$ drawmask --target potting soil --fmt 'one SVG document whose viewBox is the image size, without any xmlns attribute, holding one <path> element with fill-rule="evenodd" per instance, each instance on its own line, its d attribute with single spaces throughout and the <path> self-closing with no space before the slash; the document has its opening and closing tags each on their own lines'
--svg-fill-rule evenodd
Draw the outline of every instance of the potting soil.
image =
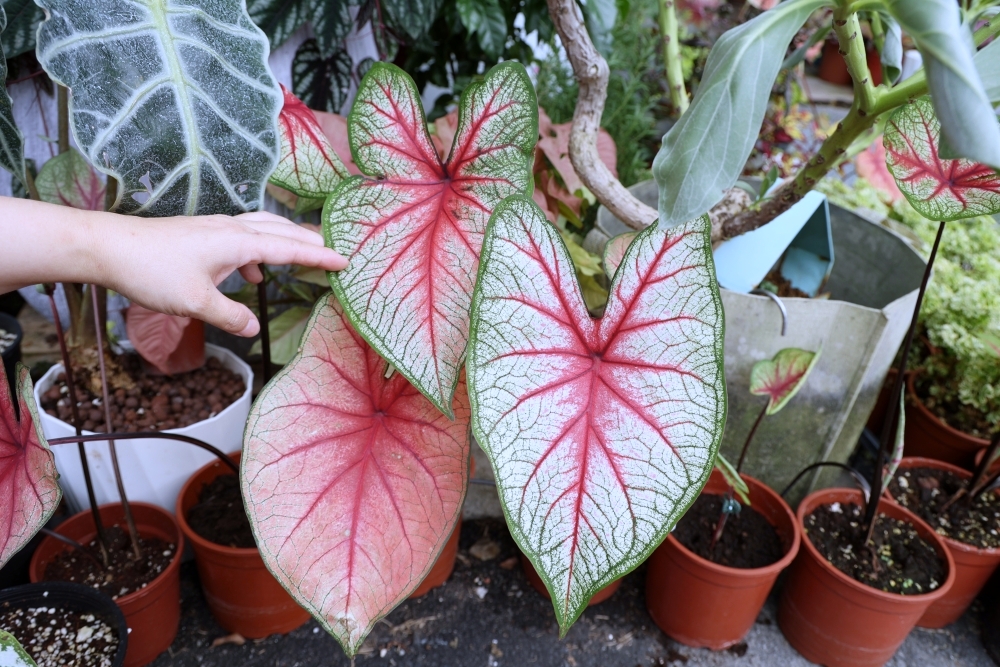
<svg viewBox="0 0 1000 667">
<path fill-rule="evenodd" d="M 199 502 L 190 508 L 187 514 L 187 521 L 194 532 L 213 543 L 236 548 L 252 548 L 256 546 L 252 530 L 243 503 L 238 476 L 231 474 L 217 476 L 211 483 L 203 486 L 199 494 Z"/>
<path fill-rule="evenodd" d="M 52 607 L 21 608 L 11 607 L 9 602 L 0 605 L 0 626 L 14 636 L 39 667 L 110 667 L 118 647 L 119 640 L 114 629 L 104 621 L 89 613 L 84 613 Z"/>
<path fill-rule="evenodd" d="M 912 524 L 880 514 L 876 518 L 872 539 L 873 546 L 864 546 L 863 512 L 858 505 L 833 503 L 820 506 L 806 517 L 804 529 L 807 537 L 824 558 L 839 570 L 859 582 L 878 590 L 905 595 L 925 594 L 938 588 L 946 579 L 945 565 L 931 544 L 920 537 Z"/>
<path fill-rule="evenodd" d="M 121 364 L 136 384 L 132 389 L 110 387 L 112 424 L 115 430 L 124 432 L 153 431 L 182 428 L 216 415 L 242 396 L 245 391 L 245 385 L 242 377 L 223 366 L 217 358 L 209 357 L 202 368 L 173 376 L 151 375 L 146 373 L 138 356 L 133 354 L 119 357 Z M 78 370 L 75 379 L 82 428 L 87 431 L 105 432 L 105 416 L 100 396 L 90 391 L 91 383 L 85 373 Z M 72 412 L 64 375 L 60 373 L 55 384 L 42 395 L 42 408 L 50 415 L 72 424 Z"/>
<path fill-rule="evenodd" d="M 702 493 L 677 525 L 674 535 L 686 548 L 701 557 L 721 565 L 744 569 L 764 567 L 780 560 L 785 555 L 780 539 L 774 528 L 764 516 L 749 506 L 743 506 L 738 514 L 731 514 L 728 518 L 722 534 L 713 551 L 709 554 L 709 547 L 720 517 L 723 496 Z"/>
<path fill-rule="evenodd" d="M 890 484 L 889 490 L 893 498 L 901 505 L 916 513 L 938 533 L 981 549 L 1000 548 L 1000 497 L 993 491 L 979 494 L 976 498 L 963 497 L 953 503 L 942 514 L 941 509 L 958 490 L 966 487 L 970 480 L 965 480 L 949 471 L 930 468 L 909 468 L 897 472 Z"/>
<path fill-rule="evenodd" d="M 101 551 L 96 538 L 84 547 L 93 558 L 88 557 L 75 548 L 68 548 L 57 555 L 46 567 L 44 578 L 49 581 L 68 581 L 83 584 L 97 589 L 115 599 L 143 588 L 161 574 L 174 558 L 176 545 L 153 537 L 139 537 L 142 558 L 136 561 L 127 531 L 118 525 L 105 528 L 110 544 L 108 549 L 109 567 L 102 567 Z"/>
</svg>

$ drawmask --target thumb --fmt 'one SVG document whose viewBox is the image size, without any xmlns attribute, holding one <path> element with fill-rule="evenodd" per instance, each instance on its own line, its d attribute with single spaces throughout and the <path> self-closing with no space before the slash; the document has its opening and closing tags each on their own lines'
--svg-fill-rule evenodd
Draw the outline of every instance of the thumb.
<svg viewBox="0 0 1000 667">
<path fill-rule="evenodd" d="M 221 329 L 233 334 L 245 337 L 251 337 L 259 333 L 259 323 L 256 317 L 249 308 L 228 298 L 214 288 L 204 312 L 196 314 L 198 318 Z"/>
</svg>

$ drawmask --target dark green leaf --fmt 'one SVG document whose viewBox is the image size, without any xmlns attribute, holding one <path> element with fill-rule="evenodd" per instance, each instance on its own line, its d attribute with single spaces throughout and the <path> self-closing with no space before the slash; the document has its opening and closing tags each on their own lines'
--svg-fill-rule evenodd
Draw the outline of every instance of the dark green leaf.
<svg viewBox="0 0 1000 667">
<path fill-rule="evenodd" d="M 7 16 L 7 26 L 3 38 L 3 52 L 8 60 L 35 49 L 35 39 L 38 26 L 44 19 L 44 11 L 32 0 L 4 0 L 0 4 Z"/>
<path fill-rule="evenodd" d="M 887 10 L 916 42 L 923 56 L 934 109 L 941 123 L 941 158 L 962 157 L 1000 169 L 1000 128 L 996 121 L 996 115 L 974 66 L 971 42 L 967 27 L 962 24 L 958 5 L 952 0 L 884 0 Z"/>
<path fill-rule="evenodd" d="M 312 25 L 316 40 L 322 53 L 330 57 L 342 44 L 353 24 L 349 9 L 354 0 L 248 0 L 248 11 L 251 17 L 267 36 L 273 48 L 277 48 L 303 25 L 308 22 Z"/>
<path fill-rule="evenodd" d="M 386 17 L 393 27 L 397 28 L 414 40 L 420 39 L 427 33 L 437 17 L 442 5 L 442 0 L 381 0 L 381 5 Z"/>
<path fill-rule="evenodd" d="M 4 86 L 0 93 L 0 166 L 12 173 L 17 181 L 23 183 L 25 179 L 25 165 L 23 153 L 23 138 L 14 121 L 11 99 Z M 0 5 L 0 38 L 6 39 L 6 16 L 4 7 Z M 6 59 L 0 51 L 0 83 L 6 80 L 7 70 Z"/>
<path fill-rule="evenodd" d="M 324 58 L 315 40 L 307 40 L 299 48 L 294 59 L 292 71 L 294 93 L 311 109 L 335 113 L 339 113 L 346 100 L 351 81 L 352 60 L 345 50 L 338 50 L 330 58 Z"/>
<path fill-rule="evenodd" d="M 507 28 L 505 16 L 497 0 L 457 0 L 456 4 L 459 15 L 463 24 L 469 32 L 477 35 L 481 47 L 486 55 L 492 59 L 498 59 L 502 56 L 507 34 Z"/>
</svg>

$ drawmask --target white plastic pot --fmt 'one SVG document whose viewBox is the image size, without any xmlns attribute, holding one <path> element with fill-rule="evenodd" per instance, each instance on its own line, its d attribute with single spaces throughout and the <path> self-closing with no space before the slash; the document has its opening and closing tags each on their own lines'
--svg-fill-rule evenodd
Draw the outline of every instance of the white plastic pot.
<svg viewBox="0 0 1000 667">
<path fill-rule="evenodd" d="M 184 483 L 193 473 L 213 459 L 212 454 L 191 444 L 161 439 L 116 441 L 117 454 L 128 499 L 156 504 L 173 514 L 177 495 Z M 238 399 L 217 415 L 184 428 L 167 431 L 200 439 L 228 453 L 241 449 L 244 428 L 251 405 L 253 373 L 250 367 L 229 350 L 206 343 L 206 355 L 218 358 L 224 366 L 243 377 L 246 389 Z M 89 504 L 77 445 L 63 444 L 53 448 L 61 486 L 73 513 L 89 508 Z M 119 501 L 107 442 L 92 442 L 85 444 L 98 505 Z M 76 435 L 71 424 L 39 411 L 45 437 L 51 439 Z M 35 400 L 41 405 L 41 397 L 55 382 L 64 367 L 55 364 L 35 385 Z"/>
</svg>

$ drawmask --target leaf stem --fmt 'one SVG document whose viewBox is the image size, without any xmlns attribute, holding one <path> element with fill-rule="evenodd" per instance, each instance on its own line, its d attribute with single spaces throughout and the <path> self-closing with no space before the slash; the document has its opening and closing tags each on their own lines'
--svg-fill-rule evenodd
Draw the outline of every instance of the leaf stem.
<svg viewBox="0 0 1000 667">
<path fill-rule="evenodd" d="M 736 466 L 737 473 L 741 473 L 743 464 L 751 442 L 759 426 L 767 412 L 767 410 L 769 403 L 766 401 L 761 411 L 748 434 Z"/>
<path fill-rule="evenodd" d="M 60 155 L 66 152 L 70 149 L 69 128 L 69 101 L 68 90 L 65 86 L 57 85 L 58 130 L 58 148 Z"/>
<path fill-rule="evenodd" d="M 663 54 L 671 102 L 679 118 L 685 113 L 689 106 L 689 100 L 685 85 L 680 50 L 678 22 L 674 0 L 659 0 L 659 18 L 661 34 L 663 41 Z"/>
<path fill-rule="evenodd" d="M 230 468 L 235 474 L 239 475 L 239 468 L 225 453 L 206 442 L 189 436 L 173 433 L 154 431 L 147 431 L 143 432 L 119 432 L 103 434 L 104 433 L 74 437 L 70 436 L 48 440 L 49 446 L 54 446 L 79 442 L 100 442 L 113 438 L 117 440 L 158 439 L 172 440 L 183 442 L 197 446 L 215 455 L 219 460 Z"/>
<path fill-rule="evenodd" d="M 834 12 L 833 27 L 838 40 L 840 52 L 843 56 L 854 85 L 855 105 L 866 114 L 870 114 L 874 109 L 878 93 L 872 81 L 871 73 L 868 67 L 866 50 L 859 20 L 856 12 L 846 13 L 839 9 Z"/>
<path fill-rule="evenodd" d="M 263 263 L 260 267 L 262 278 L 261 282 L 257 284 L 258 308 L 258 317 L 260 329 L 262 360 L 262 375 L 263 383 L 266 384 L 272 377 L 268 305 L 267 294 L 267 282 Z"/>
</svg>

